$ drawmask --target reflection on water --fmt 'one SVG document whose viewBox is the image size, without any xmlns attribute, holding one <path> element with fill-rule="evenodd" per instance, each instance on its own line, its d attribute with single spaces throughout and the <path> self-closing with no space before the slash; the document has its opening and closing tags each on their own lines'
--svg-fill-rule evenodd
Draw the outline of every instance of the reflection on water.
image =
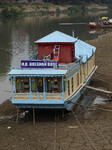
<svg viewBox="0 0 112 150">
<path fill-rule="evenodd" d="M 88 22 L 95 19 L 95 17 L 98 18 L 98 16 L 92 17 L 83 14 L 83 15 L 72 16 L 64 15 L 60 16 L 40 17 L 35 16 L 33 17 L 26 17 L 19 19 L 10 19 L 0 20 L 0 71 L 0 103 L 2 102 L 11 96 L 10 89 L 10 85 L 7 73 L 11 70 L 12 66 L 18 65 L 20 64 L 20 60 L 24 59 L 28 59 L 28 57 L 37 52 L 37 45 L 34 44 L 34 41 L 56 30 L 62 31 L 63 32 L 71 36 L 74 29 L 75 37 L 79 37 L 82 40 L 87 40 L 92 39 L 98 36 L 98 33 L 97 35 L 88 33 L 89 28 L 87 25 Z M 70 22 L 75 23 L 75 24 L 63 26 L 59 24 L 61 23 L 68 23 Z M 86 24 L 81 24 L 83 22 Z M 79 23 L 81 23 L 80 24 L 76 24 Z"/>
<path fill-rule="evenodd" d="M 88 32 L 90 34 L 96 34 L 100 35 L 105 34 L 111 31 L 112 31 L 112 29 L 110 28 L 91 28 L 93 29 L 89 29 Z"/>
</svg>

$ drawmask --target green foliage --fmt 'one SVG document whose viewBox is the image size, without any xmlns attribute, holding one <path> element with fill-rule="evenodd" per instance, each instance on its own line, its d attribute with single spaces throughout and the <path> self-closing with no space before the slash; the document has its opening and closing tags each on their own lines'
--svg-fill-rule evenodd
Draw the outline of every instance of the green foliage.
<svg viewBox="0 0 112 150">
<path fill-rule="evenodd" d="M 8 7 L 5 7 L 2 11 L 2 13 L 1 11 L 2 16 L 8 17 L 9 16 L 9 12 Z"/>
<path fill-rule="evenodd" d="M 43 5 L 44 10 L 45 9 L 48 9 L 48 5 Z"/>
<path fill-rule="evenodd" d="M 61 4 L 73 4 L 78 5 L 84 3 L 96 3 L 101 4 L 99 3 L 108 4 L 112 4 L 112 0 L 42 0 L 47 3 L 50 2 L 48 3 Z"/>
<path fill-rule="evenodd" d="M 13 16 L 16 17 L 20 15 L 21 13 L 22 15 L 22 10 L 18 10 L 13 7 L 10 8 L 6 7 L 5 7 L 2 12 L 3 13 L 1 13 L 3 17 L 9 17 Z"/>
<path fill-rule="evenodd" d="M 60 8 L 58 6 L 56 9 L 57 14 L 58 13 L 60 12 Z"/>
<path fill-rule="evenodd" d="M 112 10 L 112 3 L 110 6 L 109 4 L 109 9 Z"/>
<path fill-rule="evenodd" d="M 84 13 L 86 10 L 86 9 L 85 5 L 81 5 L 81 9 Z"/>
<path fill-rule="evenodd" d="M 80 9 L 80 7 L 76 5 L 73 6 L 68 8 L 69 11 L 72 12 L 78 12 Z"/>
<path fill-rule="evenodd" d="M 95 12 L 99 11 L 99 9 L 97 8 L 92 8 L 88 11 Z"/>
</svg>

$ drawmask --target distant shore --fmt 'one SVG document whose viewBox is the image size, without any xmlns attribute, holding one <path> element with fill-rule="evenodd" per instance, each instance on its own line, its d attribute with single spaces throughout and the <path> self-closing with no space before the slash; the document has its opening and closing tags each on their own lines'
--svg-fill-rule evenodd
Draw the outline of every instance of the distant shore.
<svg viewBox="0 0 112 150">
<path fill-rule="evenodd" d="M 5 3 L 0 5 L 0 16 L 9 17 L 15 16 L 13 17 L 22 16 L 26 16 L 37 15 L 35 16 L 49 15 L 58 14 L 56 15 L 63 14 L 72 14 L 84 12 L 92 12 L 105 11 L 109 10 L 108 5 L 98 4 L 88 4 L 74 5 L 66 4 L 60 5 L 56 5 L 49 3 Z"/>
</svg>

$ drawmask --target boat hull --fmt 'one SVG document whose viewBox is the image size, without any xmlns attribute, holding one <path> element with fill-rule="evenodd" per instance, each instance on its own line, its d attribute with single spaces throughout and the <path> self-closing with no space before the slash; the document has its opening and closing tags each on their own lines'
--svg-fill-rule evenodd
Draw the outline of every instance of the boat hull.
<svg viewBox="0 0 112 150">
<path fill-rule="evenodd" d="M 112 28 L 112 24 L 108 25 L 100 24 L 93 23 L 89 23 L 88 26 L 91 28 Z"/>
<path fill-rule="evenodd" d="M 78 100 L 82 94 L 85 90 L 87 85 L 89 85 L 90 81 L 91 81 L 92 75 L 93 75 L 97 68 L 97 66 L 95 66 L 91 72 L 85 80 L 86 82 L 81 85 L 70 98 L 65 101 L 65 106 L 68 111 L 72 110 L 72 109 L 75 105 L 75 104 Z"/>
</svg>

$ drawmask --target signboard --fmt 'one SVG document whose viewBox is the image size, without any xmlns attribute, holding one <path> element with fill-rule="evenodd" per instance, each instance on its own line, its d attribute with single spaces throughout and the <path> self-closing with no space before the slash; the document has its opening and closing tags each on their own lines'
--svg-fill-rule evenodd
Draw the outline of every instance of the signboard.
<svg viewBox="0 0 112 150">
<path fill-rule="evenodd" d="M 58 66 L 58 61 L 52 60 L 38 60 L 34 61 L 28 60 L 21 60 L 21 68 L 57 68 Z"/>
</svg>

